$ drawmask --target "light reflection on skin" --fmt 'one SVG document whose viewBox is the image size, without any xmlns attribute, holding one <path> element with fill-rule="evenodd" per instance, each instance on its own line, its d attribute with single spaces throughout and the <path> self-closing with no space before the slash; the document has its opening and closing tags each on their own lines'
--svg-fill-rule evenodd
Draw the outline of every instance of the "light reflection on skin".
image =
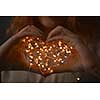
<svg viewBox="0 0 100 100">
<path fill-rule="evenodd" d="M 68 45 L 68 44 L 63 41 L 60 40 L 47 43 L 46 42 L 42 42 L 44 41 L 40 38 L 27 37 L 29 36 L 26 37 L 22 39 L 22 43 L 24 43 L 25 51 L 26 54 L 29 59 L 30 67 L 34 67 L 34 64 L 36 64 L 37 68 L 43 75 L 47 75 L 54 72 L 57 66 L 58 68 L 61 64 L 65 63 L 65 60 L 66 62 L 68 58 L 71 54 L 71 50 L 73 49 L 73 47 Z"/>
</svg>

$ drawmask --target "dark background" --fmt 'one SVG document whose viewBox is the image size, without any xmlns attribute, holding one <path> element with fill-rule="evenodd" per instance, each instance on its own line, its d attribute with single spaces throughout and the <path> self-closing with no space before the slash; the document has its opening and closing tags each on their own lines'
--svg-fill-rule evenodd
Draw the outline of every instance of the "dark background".
<svg viewBox="0 0 100 100">
<path fill-rule="evenodd" d="M 6 37 L 8 36 L 5 34 L 8 27 L 9 27 L 12 17 L 8 16 L 10 17 L 6 16 L 2 16 L 2 18 L 0 15 L 0 45 L 10 37 Z"/>
</svg>

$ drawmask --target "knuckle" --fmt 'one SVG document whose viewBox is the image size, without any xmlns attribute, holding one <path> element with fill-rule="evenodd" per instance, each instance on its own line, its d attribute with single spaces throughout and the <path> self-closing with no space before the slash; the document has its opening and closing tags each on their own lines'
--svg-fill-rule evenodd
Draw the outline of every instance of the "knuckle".
<svg viewBox="0 0 100 100">
<path fill-rule="evenodd" d="M 59 25 L 55 28 L 60 29 L 64 29 L 64 27 L 60 25 Z"/>
</svg>

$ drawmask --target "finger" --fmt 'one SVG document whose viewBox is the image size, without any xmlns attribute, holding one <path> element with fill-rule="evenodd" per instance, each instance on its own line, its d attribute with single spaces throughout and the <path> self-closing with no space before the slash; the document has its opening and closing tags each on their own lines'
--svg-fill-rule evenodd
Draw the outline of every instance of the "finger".
<svg viewBox="0 0 100 100">
<path fill-rule="evenodd" d="M 94 63 L 94 61 L 87 47 L 83 46 L 85 45 L 83 44 L 79 41 L 75 41 L 77 40 L 73 41 L 71 39 L 72 42 L 70 43 L 75 46 L 75 48 L 78 52 L 80 56 L 82 64 L 85 66 L 92 66 Z M 70 41 L 70 39 L 71 38 L 61 36 L 58 36 L 48 39 L 48 41 L 58 40 L 62 39 L 65 40 L 67 41 L 65 42 Z"/>
<path fill-rule="evenodd" d="M 28 35 L 32 35 L 33 37 L 34 33 L 36 33 L 35 35 L 37 35 L 40 36 L 41 33 L 42 33 L 42 31 L 40 31 L 39 29 L 32 25 L 29 25 L 27 26 L 17 33 L 10 38 L 4 43 L 1 48 L 4 48 L 6 50 L 6 48 L 10 48 L 13 44 L 17 44 L 19 40 L 20 41 L 21 38 Z M 37 33 L 36 32 L 37 32 Z"/>
<path fill-rule="evenodd" d="M 63 36 L 56 36 L 54 37 L 53 37 L 49 39 L 47 39 L 47 42 L 54 41 L 54 40 L 58 40 L 62 39 L 63 41 Z"/>
<path fill-rule="evenodd" d="M 79 36 L 67 29 L 62 26 L 58 26 L 50 32 L 47 39 L 51 38 L 56 35 L 60 35 L 58 34 L 62 35 L 65 35 L 72 38 L 79 38 Z"/>
<path fill-rule="evenodd" d="M 38 36 L 39 35 L 40 36 L 43 32 L 39 29 L 33 25 L 29 25 L 27 26 L 17 33 L 17 37 L 22 37 L 28 35 L 34 35 L 34 34 Z"/>
<path fill-rule="evenodd" d="M 49 39 L 47 39 L 47 42 L 58 40 L 65 40 L 63 41 L 73 43 L 73 41 L 69 38 L 71 37 L 67 37 L 66 35 L 66 37 L 62 35 L 58 35 L 60 36 L 56 36 Z"/>
<path fill-rule="evenodd" d="M 80 37 L 76 34 L 72 32 L 66 28 L 62 27 L 62 34 L 66 35 L 72 38 L 78 38 Z"/>
<path fill-rule="evenodd" d="M 52 38 L 54 36 L 61 34 L 62 31 L 62 27 L 60 26 L 58 26 L 52 30 L 48 35 L 47 39 Z"/>
</svg>

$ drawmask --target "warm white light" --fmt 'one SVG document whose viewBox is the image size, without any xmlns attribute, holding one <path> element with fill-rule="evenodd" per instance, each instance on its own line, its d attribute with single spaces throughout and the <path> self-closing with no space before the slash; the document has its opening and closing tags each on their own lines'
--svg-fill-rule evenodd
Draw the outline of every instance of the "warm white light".
<svg viewBox="0 0 100 100">
<path fill-rule="evenodd" d="M 29 59 L 30 65 L 30 66 L 34 66 L 34 64 L 38 65 L 36 66 L 39 67 L 40 71 L 43 71 L 42 74 L 44 73 L 45 74 L 53 73 L 54 72 L 54 68 L 60 66 L 61 63 L 62 65 L 71 53 L 71 49 L 73 49 L 71 45 L 70 48 L 68 45 L 61 41 L 57 41 L 49 43 L 49 46 L 48 43 L 44 42 L 39 38 L 38 37 L 36 41 L 36 38 L 25 37 L 27 38 L 25 38 L 21 41 L 25 42 L 25 51 Z M 32 63 L 33 62 L 35 63 Z"/>
</svg>

